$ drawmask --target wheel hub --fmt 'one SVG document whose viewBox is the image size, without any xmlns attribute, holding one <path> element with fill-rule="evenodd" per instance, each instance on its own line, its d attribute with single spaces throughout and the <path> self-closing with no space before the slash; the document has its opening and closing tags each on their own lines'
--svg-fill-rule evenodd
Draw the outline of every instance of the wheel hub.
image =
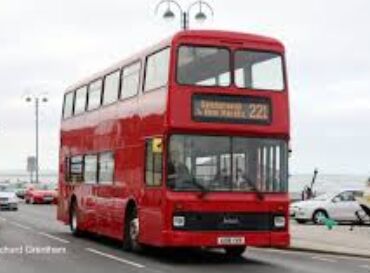
<svg viewBox="0 0 370 273">
<path fill-rule="evenodd" d="M 139 234 L 139 222 L 138 218 L 135 218 L 131 220 L 130 225 L 130 237 L 132 241 L 137 241 Z"/>
<path fill-rule="evenodd" d="M 77 218 L 76 213 L 77 212 L 73 211 L 72 216 L 72 229 L 75 230 L 77 226 Z"/>
</svg>

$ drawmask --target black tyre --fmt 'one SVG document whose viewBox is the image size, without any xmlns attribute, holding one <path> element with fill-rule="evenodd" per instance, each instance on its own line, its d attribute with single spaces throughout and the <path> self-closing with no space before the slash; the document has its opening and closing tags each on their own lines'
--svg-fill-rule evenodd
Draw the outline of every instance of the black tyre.
<svg viewBox="0 0 370 273">
<path fill-rule="evenodd" d="M 239 257 L 245 252 L 246 248 L 245 246 L 237 246 L 235 247 L 231 247 L 225 248 L 226 254 L 229 257 Z"/>
<path fill-rule="evenodd" d="M 78 217 L 79 219 L 78 212 L 78 206 L 76 201 L 75 201 L 71 204 L 70 211 L 70 228 L 71 232 L 74 236 L 78 237 L 82 235 L 82 233 L 79 227 L 79 222 Z"/>
<path fill-rule="evenodd" d="M 313 213 L 312 220 L 314 224 L 322 224 L 322 219 L 324 218 L 328 218 L 328 213 L 324 210 L 318 210 Z"/>
<path fill-rule="evenodd" d="M 308 222 L 308 220 L 302 219 L 295 219 L 297 223 L 302 224 L 304 224 Z"/>
<path fill-rule="evenodd" d="M 131 208 L 133 209 L 128 210 L 125 220 L 124 227 L 123 249 L 127 251 L 140 252 L 142 249 L 142 245 L 138 242 L 140 229 L 139 224 L 139 220 L 137 211 L 136 207 Z"/>
</svg>

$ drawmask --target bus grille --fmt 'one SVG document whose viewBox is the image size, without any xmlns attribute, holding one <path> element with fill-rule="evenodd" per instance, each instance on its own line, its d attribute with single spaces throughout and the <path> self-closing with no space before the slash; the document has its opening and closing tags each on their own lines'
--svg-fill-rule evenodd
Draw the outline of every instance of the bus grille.
<svg viewBox="0 0 370 273">
<path fill-rule="evenodd" d="M 199 212 L 179 212 L 174 214 L 174 216 L 181 216 L 185 217 L 185 225 L 181 227 L 174 227 L 175 230 L 198 231 L 268 231 L 275 230 L 273 223 L 273 215 L 269 213 L 213 213 L 205 212 L 207 213 Z"/>
</svg>

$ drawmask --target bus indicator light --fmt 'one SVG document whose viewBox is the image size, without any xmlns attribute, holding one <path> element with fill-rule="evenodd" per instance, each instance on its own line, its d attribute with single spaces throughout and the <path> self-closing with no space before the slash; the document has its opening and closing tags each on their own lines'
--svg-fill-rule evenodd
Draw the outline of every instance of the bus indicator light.
<svg viewBox="0 0 370 273">
<path fill-rule="evenodd" d="M 162 153 L 163 147 L 162 139 L 160 138 L 154 138 L 152 142 L 152 149 L 153 153 Z"/>
</svg>

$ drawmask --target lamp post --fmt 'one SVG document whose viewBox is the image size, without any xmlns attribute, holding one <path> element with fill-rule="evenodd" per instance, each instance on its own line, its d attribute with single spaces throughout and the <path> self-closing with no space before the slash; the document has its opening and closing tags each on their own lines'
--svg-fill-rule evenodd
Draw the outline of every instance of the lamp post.
<svg viewBox="0 0 370 273">
<path fill-rule="evenodd" d="M 35 183 L 39 183 L 39 109 L 40 103 L 44 103 L 48 102 L 48 100 L 46 96 L 27 96 L 26 98 L 26 102 L 28 103 L 32 103 L 32 101 L 35 105 Z"/>
<path fill-rule="evenodd" d="M 171 9 L 172 7 L 176 7 L 180 13 L 180 19 L 181 29 L 185 30 L 189 29 L 190 19 L 191 12 L 193 8 L 197 6 L 199 9 L 197 13 L 195 14 L 194 19 L 201 23 L 208 19 L 207 15 L 204 11 L 205 9 L 209 11 L 210 15 L 213 17 L 214 13 L 212 7 L 206 2 L 202 0 L 196 1 L 189 5 L 187 9 L 183 9 L 177 1 L 173 0 L 163 0 L 156 5 L 155 13 L 157 14 L 160 7 L 167 4 L 167 8 L 162 16 L 164 20 L 171 21 L 176 17 L 175 13 Z"/>
</svg>

